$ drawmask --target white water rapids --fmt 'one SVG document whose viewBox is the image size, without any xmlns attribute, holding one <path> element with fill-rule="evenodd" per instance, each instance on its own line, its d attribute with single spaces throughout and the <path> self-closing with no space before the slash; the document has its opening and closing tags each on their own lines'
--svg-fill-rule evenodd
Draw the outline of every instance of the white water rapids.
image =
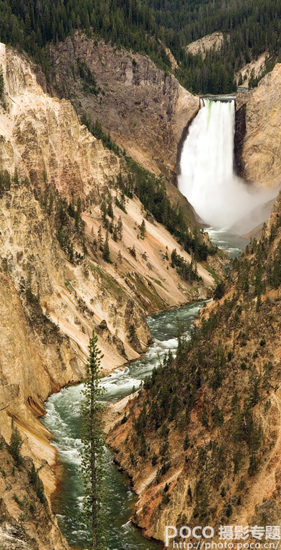
<svg viewBox="0 0 281 550">
<path fill-rule="evenodd" d="M 59 453 L 60 462 L 64 465 L 62 485 L 63 489 L 52 502 L 56 511 L 60 526 L 69 543 L 76 548 L 83 549 L 89 548 L 89 534 L 79 515 L 83 499 L 83 485 L 79 468 L 81 461 L 81 391 L 83 384 L 62 389 L 60 393 L 52 395 L 45 404 L 47 413 L 43 421 L 56 438 L 53 442 Z M 133 388 L 137 389 L 146 376 L 152 373 L 154 368 L 158 368 L 168 352 L 175 356 L 178 343 L 177 336 L 179 324 L 184 327 L 187 340 L 194 321 L 204 302 L 197 303 L 157 314 L 147 319 L 154 340 L 144 357 L 123 367 L 116 370 L 101 380 L 106 393 L 101 397 L 105 402 L 116 401 L 132 393 Z M 156 542 L 143 539 L 141 531 L 135 528 L 130 521 L 133 509 L 134 496 L 125 478 L 118 470 L 114 464 L 112 454 L 106 449 L 106 481 L 108 497 L 107 501 L 108 547 L 112 550 L 159 550 L 159 546 Z"/>
<path fill-rule="evenodd" d="M 250 231 L 269 218 L 273 201 L 279 190 L 273 189 L 264 190 L 257 186 L 244 183 L 234 172 L 234 140 L 235 118 L 235 100 L 225 101 L 201 100 L 201 108 L 197 116 L 192 123 L 182 151 L 181 162 L 181 174 L 178 180 L 180 190 L 194 208 L 199 218 L 207 224 L 216 228 L 231 229 L 231 232 L 242 234 Z"/>
</svg>

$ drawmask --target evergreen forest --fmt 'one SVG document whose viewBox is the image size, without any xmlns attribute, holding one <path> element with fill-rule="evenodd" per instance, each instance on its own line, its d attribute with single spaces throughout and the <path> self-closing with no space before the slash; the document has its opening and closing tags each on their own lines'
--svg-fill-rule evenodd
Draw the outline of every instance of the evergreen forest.
<svg viewBox="0 0 281 550">
<path fill-rule="evenodd" d="M 244 65 L 264 52 L 268 52 L 268 61 L 267 70 L 271 70 L 273 65 L 278 59 L 281 52 L 281 0 L 236 0 L 143 0 L 47 0 L 43 3 L 39 0 L 0 0 L 0 40 L 27 52 L 35 61 L 40 63 L 46 73 L 50 76 L 50 67 L 46 46 L 52 42 L 62 41 L 78 29 L 89 35 L 93 32 L 108 42 L 148 55 L 165 71 L 171 70 L 170 61 L 165 46 L 169 47 L 178 63 L 176 75 L 185 87 L 195 93 L 228 93 L 235 90 L 234 73 Z M 204 59 L 199 55 L 186 54 L 186 45 L 216 31 L 221 31 L 225 37 L 222 49 L 218 51 L 210 50 Z"/>
</svg>

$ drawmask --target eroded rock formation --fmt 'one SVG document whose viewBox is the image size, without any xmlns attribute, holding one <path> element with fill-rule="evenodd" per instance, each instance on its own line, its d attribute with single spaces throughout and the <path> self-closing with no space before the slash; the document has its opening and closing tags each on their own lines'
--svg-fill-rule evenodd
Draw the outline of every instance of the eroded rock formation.
<svg viewBox="0 0 281 550">
<path fill-rule="evenodd" d="M 281 121 L 281 111 L 280 107 L 281 91 L 281 64 L 277 64 L 272 72 L 265 76 L 260 82 L 257 88 L 250 92 L 238 94 L 236 99 L 237 109 L 237 117 L 240 127 L 244 125 L 244 130 L 238 136 L 237 142 L 238 148 L 237 154 L 239 173 L 242 177 L 248 181 L 254 182 L 266 187 L 277 187 L 281 182 L 281 166 L 280 162 L 281 154 L 281 143 L 279 137 Z"/>
<path fill-rule="evenodd" d="M 52 49 L 55 77 L 55 86 L 60 92 L 61 97 L 67 97 L 71 100 L 80 114 L 85 113 L 92 121 L 99 120 L 105 131 L 110 133 L 114 141 L 123 146 L 134 159 L 150 170 L 170 175 L 175 173 L 178 143 L 185 127 L 199 109 L 199 98 L 192 95 L 185 90 L 172 75 L 168 75 L 156 67 L 154 63 L 147 57 L 117 49 L 109 44 L 82 36 L 77 32 L 74 37 L 70 37 L 63 43 Z M 87 93 L 87 84 L 79 71 L 79 61 L 89 69 L 96 81 L 99 91 L 96 95 Z"/>
</svg>

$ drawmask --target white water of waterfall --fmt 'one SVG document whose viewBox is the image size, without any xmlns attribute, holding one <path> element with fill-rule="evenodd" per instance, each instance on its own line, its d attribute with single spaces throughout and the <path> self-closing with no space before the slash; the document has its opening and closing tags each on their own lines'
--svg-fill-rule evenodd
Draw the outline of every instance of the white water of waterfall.
<svg viewBox="0 0 281 550">
<path fill-rule="evenodd" d="M 181 174 L 178 180 L 179 188 L 194 208 L 199 218 L 208 225 L 218 228 L 231 229 L 232 232 L 242 234 L 250 231 L 268 218 L 272 207 L 273 200 L 277 196 L 278 190 L 266 189 L 253 185 L 244 183 L 234 172 L 234 139 L 235 117 L 235 101 L 227 101 L 201 100 L 201 108 L 197 116 L 191 124 L 188 135 L 184 144 L 181 157 Z"/>
</svg>

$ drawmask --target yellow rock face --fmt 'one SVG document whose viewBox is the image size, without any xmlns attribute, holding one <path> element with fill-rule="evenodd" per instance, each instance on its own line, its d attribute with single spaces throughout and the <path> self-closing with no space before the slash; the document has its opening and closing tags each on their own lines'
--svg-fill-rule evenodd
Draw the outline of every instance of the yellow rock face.
<svg viewBox="0 0 281 550">
<path fill-rule="evenodd" d="M 212 49 L 218 51 L 222 48 L 224 40 L 224 36 L 222 32 L 215 32 L 191 43 L 186 47 L 186 51 L 192 55 L 196 55 L 200 54 L 204 60 L 205 56 L 206 58 L 206 53 Z"/>
<path fill-rule="evenodd" d="M 277 187 L 281 182 L 281 142 L 280 138 L 281 116 L 281 64 L 277 64 L 272 72 L 265 76 L 260 82 L 258 87 L 251 92 L 246 94 L 238 94 L 237 99 L 237 110 L 245 108 L 245 112 L 246 134 L 245 132 L 242 154 L 242 159 L 244 167 L 243 172 L 244 179 L 260 184 L 265 187 Z"/>
<path fill-rule="evenodd" d="M 4 69 L 6 110 L 0 108 L 0 128 L 1 142 L 0 155 L 1 169 L 13 169 L 16 165 L 20 175 L 29 177 L 34 185 L 42 185 L 44 178 L 69 197 L 73 193 L 82 195 L 94 191 L 96 185 L 101 185 L 107 181 L 107 177 L 117 175 L 120 169 L 118 158 L 109 151 L 82 126 L 70 102 L 57 100 L 45 94 L 37 82 L 36 77 L 27 61 L 2 44 L 0 48 L 0 63 Z"/>
</svg>

